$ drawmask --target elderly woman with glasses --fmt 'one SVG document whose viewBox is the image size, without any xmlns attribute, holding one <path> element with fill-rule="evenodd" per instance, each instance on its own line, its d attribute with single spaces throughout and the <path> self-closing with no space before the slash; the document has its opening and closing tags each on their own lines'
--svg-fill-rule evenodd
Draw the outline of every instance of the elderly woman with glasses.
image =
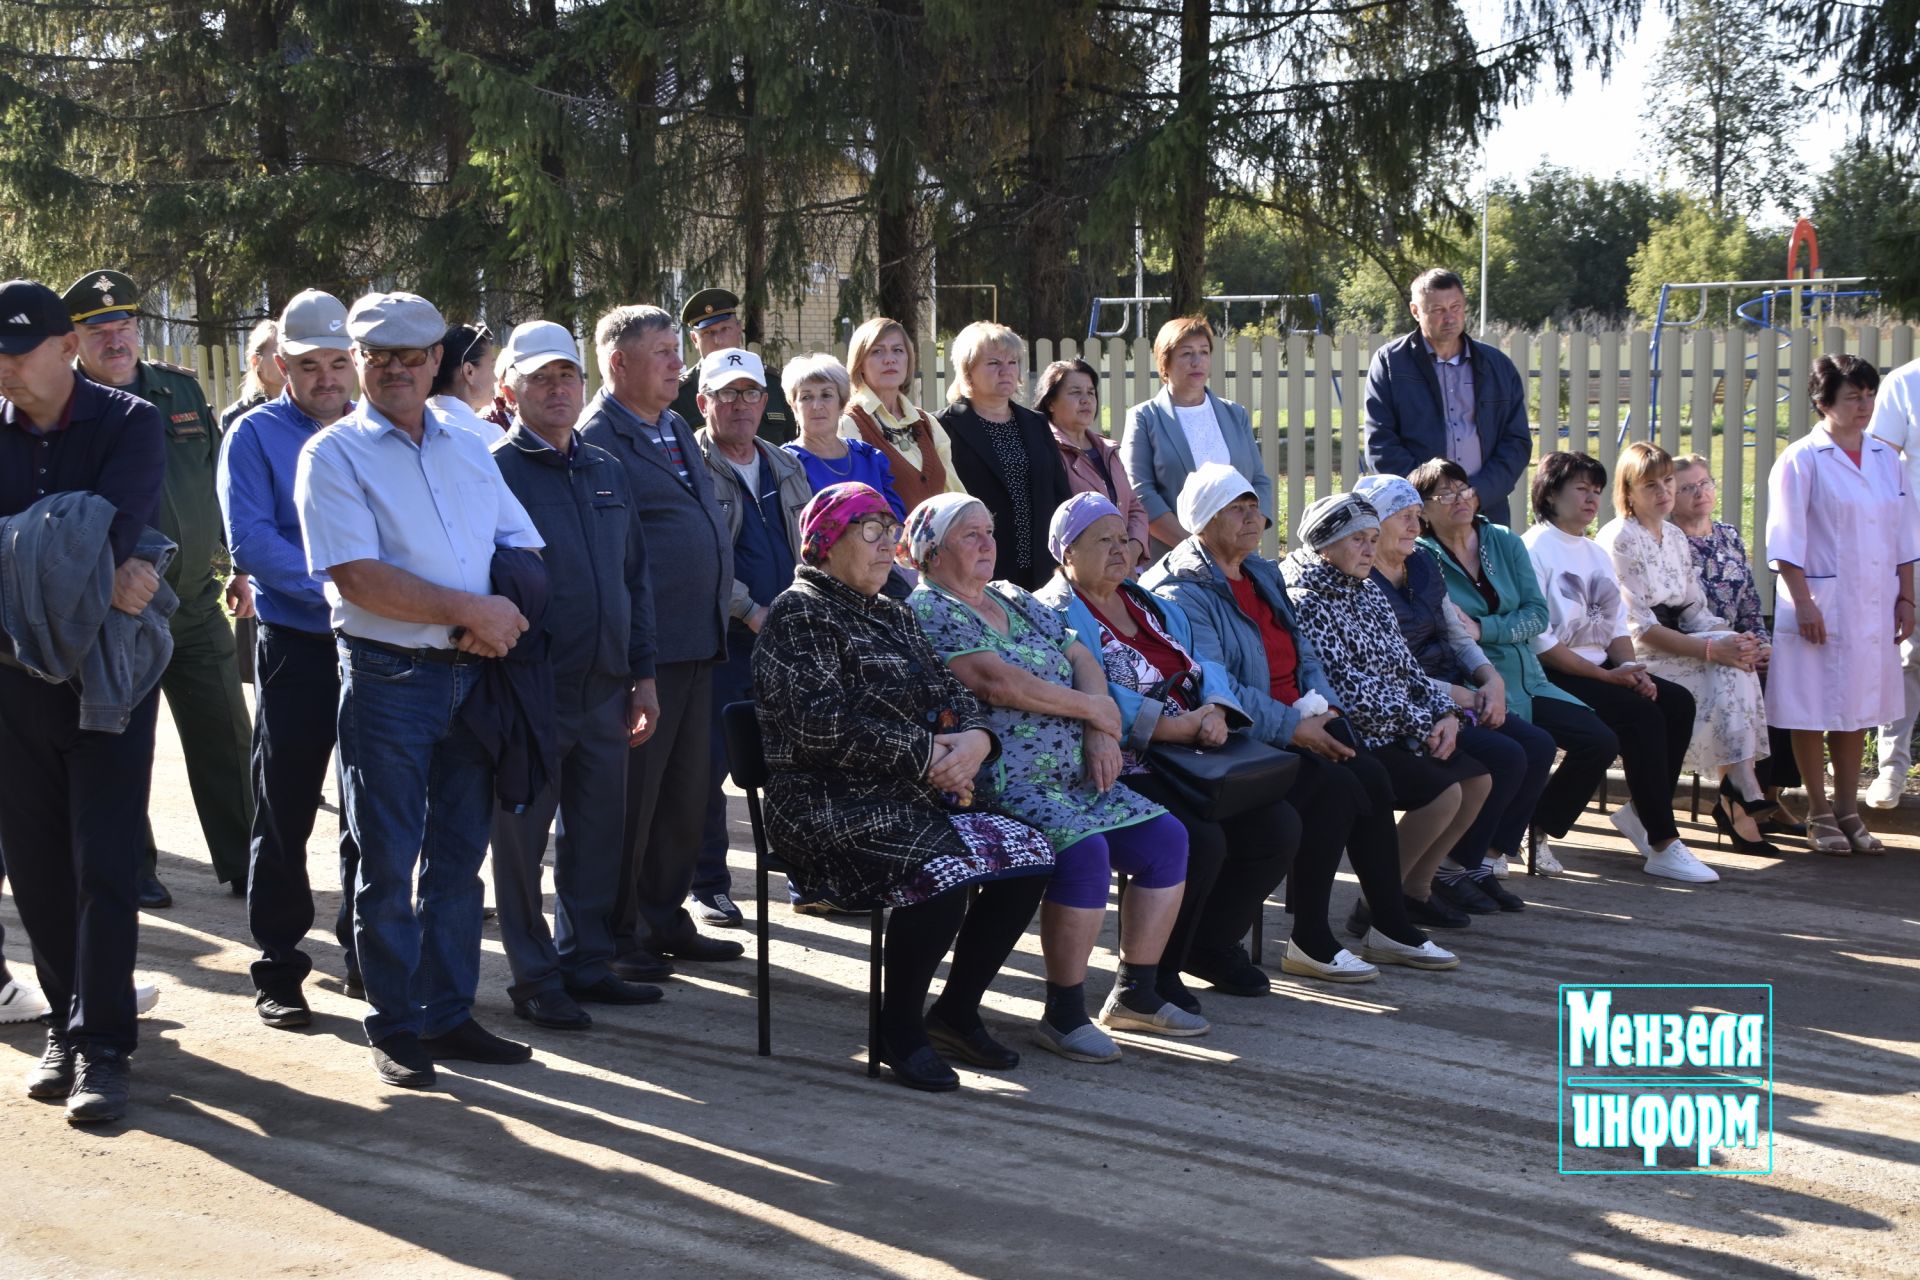
<svg viewBox="0 0 1920 1280">
<path fill-rule="evenodd" d="M 922 577 L 908 604 L 952 673 L 984 702 L 1004 750 L 995 772 L 993 805 L 1046 833 L 1057 861 L 1041 912 L 1041 940 L 1047 975 L 1045 1011 L 1035 1031 L 1038 1044 L 1077 1062 L 1109 1062 L 1119 1058 L 1119 1047 L 1086 1013 L 1083 990 L 1089 957 L 1102 925 L 1114 869 L 1133 877 L 1121 911 L 1121 970 L 1098 1018 L 1110 1028 L 1178 1036 L 1198 1036 L 1209 1030 L 1207 1019 L 1182 1009 L 1161 994 L 1159 974 L 1163 952 L 1182 900 L 1187 864 L 1187 833 L 1165 810 L 1118 783 L 1123 727 L 1100 660 L 1069 630 L 1061 616 L 1013 584 L 992 580 L 997 550 L 993 518 L 978 498 L 946 494 L 917 506 L 906 523 L 907 554 Z"/>
<path fill-rule="evenodd" d="M 1007 1070 L 1019 1057 L 991 1036 L 978 1013 L 981 998 L 1032 918 L 1054 862 L 1043 835 L 983 803 L 982 772 L 997 763 L 1003 744 L 974 695 L 945 669 L 906 606 L 883 595 L 900 527 L 883 496 L 866 485 L 843 484 L 817 493 L 800 515 L 803 561 L 792 585 L 776 599 L 759 636 L 753 659 L 756 711 L 770 768 L 766 812 L 772 844 L 790 864 L 802 895 L 852 907 L 891 906 L 885 941 L 880 1053 L 901 1083 L 926 1091 L 955 1090 L 960 1082 L 941 1052 L 978 1067 Z M 954 958 L 942 995 L 923 1012 L 931 981 L 951 944 Z"/>
</svg>

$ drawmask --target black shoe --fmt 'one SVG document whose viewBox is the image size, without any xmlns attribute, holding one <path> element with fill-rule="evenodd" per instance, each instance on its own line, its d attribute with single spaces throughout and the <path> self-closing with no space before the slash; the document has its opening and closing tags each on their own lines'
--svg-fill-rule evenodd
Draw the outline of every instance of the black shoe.
<svg viewBox="0 0 1920 1280">
<path fill-rule="evenodd" d="M 1749 799 L 1742 795 L 1734 785 L 1730 776 L 1722 776 L 1718 789 L 1721 800 L 1729 804 L 1737 804 L 1745 811 L 1747 815 L 1756 819 L 1779 808 L 1778 800 L 1764 797 Z"/>
<path fill-rule="evenodd" d="M 349 968 L 343 981 L 344 992 L 348 997 L 365 1001 L 365 990 L 363 978 L 359 970 Z"/>
<path fill-rule="evenodd" d="M 593 1025 L 590 1015 L 565 991 L 544 991 L 523 1000 L 513 1002 L 514 1015 L 538 1026 L 559 1030 L 587 1030 Z"/>
<path fill-rule="evenodd" d="M 708 937 L 689 927 L 686 931 L 671 939 L 656 939 L 654 950 L 664 957 L 696 962 L 720 962 L 740 959 L 744 954 L 744 946 L 739 942 Z"/>
<path fill-rule="evenodd" d="M 1180 974 L 1163 968 L 1158 977 L 1157 990 L 1162 999 L 1188 1013 L 1199 1015 L 1203 1013 L 1201 1002 L 1185 984 Z"/>
<path fill-rule="evenodd" d="M 883 1033 L 880 1060 L 891 1069 L 896 1080 L 907 1087 L 925 1092 L 946 1092 L 959 1090 L 960 1079 L 948 1063 L 928 1044 L 922 1044 L 906 1055 L 897 1054 L 886 1045 Z"/>
<path fill-rule="evenodd" d="M 233 897 L 243 899 L 247 898 L 247 882 L 243 877 L 227 883 L 229 894 Z"/>
<path fill-rule="evenodd" d="M 1270 992 L 1270 978 L 1262 969 L 1252 963 L 1245 949 L 1236 944 L 1230 951 L 1218 954 L 1206 953 L 1197 949 L 1190 952 L 1184 967 L 1185 973 L 1210 984 L 1215 990 L 1227 995 L 1243 997 L 1265 996 Z"/>
<path fill-rule="evenodd" d="M 925 1021 L 926 1034 L 936 1050 L 974 1066 L 988 1070 L 1011 1070 L 1019 1065 L 1020 1055 L 995 1039 L 982 1024 L 970 1032 L 962 1032 L 930 1015 Z"/>
<path fill-rule="evenodd" d="M 1523 899 L 1506 889 L 1489 868 L 1474 878 L 1473 884 L 1478 891 L 1493 901 L 1502 912 L 1518 912 L 1525 910 L 1526 904 Z"/>
<path fill-rule="evenodd" d="M 1370 908 L 1365 898 L 1361 897 L 1356 902 L 1345 924 L 1345 929 L 1348 934 L 1357 938 L 1364 938 L 1372 926 Z"/>
<path fill-rule="evenodd" d="M 1773 816 L 1763 821 L 1758 821 L 1758 827 L 1763 835 L 1780 835 L 1798 838 L 1807 835 L 1807 826 L 1805 822 L 1792 819 L 1782 807 Z"/>
<path fill-rule="evenodd" d="M 436 1061 L 456 1060 L 499 1065 L 518 1064 L 531 1060 L 532 1052 L 530 1045 L 508 1040 L 491 1033 L 470 1017 L 443 1035 L 420 1038 L 420 1046 Z"/>
<path fill-rule="evenodd" d="M 1419 927 L 1447 929 L 1462 929 L 1470 927 L 1471 917 L 1463 911 L 1459 911 L 1443 901 L 1436 895 L 1423 902 L 1403 893 L 1403 901 L 1407 917 L 1412 924 Z"/>
<path fill-rule="evenodd" d="M 66 1101 L 66 1117 L 69 1123 L 77 1125 L 109 1122 L 124 1117 L 130 1096 L 130 1068 L 127 1056 L 122 1050 L 100 1046 L 76 1051 L 78 1061 L 72 1090 Z"/>
<path fill-rule="evenodd" d="M 158 909 L 170 907 L 173 900 L 170 892 L 153 872 L 145 872 L 141 876 L 137 889 L 137 906 L 142 909 Z"/>
<path fill-rule="evenodd" d="M 256 997 L 256 1011 L 261 1021 L 269 1027 L 285 1029 L 304 1027 L 311 1024 L 312 1018 L 310 1006 L 303 996 L 296 990 L 289 993 L 280 994 L 258 991 Z"/>
<path fill-rule="evenodd" d="M 377 1073 L 384 1082 L 399 1087 L 415 1089 L 432 1088 L 437 1080 L 432 1058 L 417 1036 L 409 1032 L 397 1032 L 371 1045 L 371 1055 Z"/>
<path fill-rule="evenodd" d="M 1783 852 L 1763 837 L 1768 825 L 1755 822 L 1763 834 L 1759 840 L 1750 840 L 1739 834 L 1727 809 L 1717 800 L 1711 810 L 1711 817 L 1726 843 L 1736 852 L 1771 857 L 1784 857 Z"/>
<path fill-rule="evenodd" d="M 617 977 L 609 975 L 592 984 L 584 985 L 571 985 L 566 988 L 567 994 L 578 1003 L 597 1003 L 613 1005 L 644 1005 L 659 1002 L 664 994 L 660 987 L 646 984 L 625 981 Z"/>
<path fill-rule="evenodd" d="M 1435 879 L 1431 886 L 1431 896 L 1456 910 L 1472 915 L 1495 914 L 1501 909 L 1490 895 L 1483 892 L 1473 881 L 1464 879 L 1445 881 Z"/>
<path fill-rule="evenodd" d="M 29 1097 L 42 1100 L 65 1099 L 73 1092 L 77 1053 L 58 1032 L 49 1029 L 45 1051 L 37 1066 L 27 1077 L 27 1092 Z"/>
<path fill-rule="evenodd" d="M 629 982 L 646 983 L 673 976 L 675 972 L 673 964 L 648 951 L 636 949 L 612 961 L 609 967 L 615 977 Z"/>
</svg>

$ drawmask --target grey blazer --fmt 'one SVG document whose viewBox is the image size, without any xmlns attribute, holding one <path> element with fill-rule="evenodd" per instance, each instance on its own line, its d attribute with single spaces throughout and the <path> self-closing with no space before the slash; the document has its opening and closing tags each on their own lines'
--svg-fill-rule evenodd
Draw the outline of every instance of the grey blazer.
<svg viewBox="0 0 1920 1280">
<path fill-rule="evenodd" d="M 1129 479 L 1152 520 L 1176 512 L 1179 493 L 1196 465 L 1184 432 L 1181 427 L 1168 390 L 1163 388 L 1153 399 L 1130 408 L 1119 451 Z M 1213 409 L 1233 465 L 1250 482 L 1268 518 L 1274 513 L 1272 482 L 1264 469 L 1245 406 L 1219 399 L 1209 392 L 1206 400 Z"/>
</svg>

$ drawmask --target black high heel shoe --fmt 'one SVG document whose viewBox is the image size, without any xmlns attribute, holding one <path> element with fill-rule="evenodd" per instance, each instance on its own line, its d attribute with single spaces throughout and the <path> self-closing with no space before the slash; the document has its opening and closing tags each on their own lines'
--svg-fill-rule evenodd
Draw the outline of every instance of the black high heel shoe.
<svg viewBox="0 0 1920 1280">
<path fill-rule="evenodd" d="M 1750 799 L 1741 794 L 1733 785 L 1730 776 L 1723 776 L 1720 781 L 1718 790 L 1722 800 L 1728 804 L 1738 804 L 1748 816 L 1757 819 L 1762 815 L 1778 808 L 1778 800 L 1763 797 L 1756 799 Z"/>
<path fill-rule="evenodd" d="M 1735 852 L 1782 858 L 1783 852 L 1764 838 L 1757 840 L 1749 840 L 1738 833 L 1729 814 L 1720 802 L 1716 802 L 1710 810 L 1714 823 L 1721 833 L 1724 841 Z"/>
</svg>

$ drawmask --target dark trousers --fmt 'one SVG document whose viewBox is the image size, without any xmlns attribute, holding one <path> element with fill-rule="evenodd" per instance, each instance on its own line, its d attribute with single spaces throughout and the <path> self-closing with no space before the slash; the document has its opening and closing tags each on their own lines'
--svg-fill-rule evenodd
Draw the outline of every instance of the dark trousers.
<svg viewBox="0 0 1920 1280">
<path fill-rule="evenodd" d="M 316 916 L 307 867 L 307 846 L 314 829 L 337 734 L 340 681 L 336 643 L 333 635 L 262 623 L 255 631 L 256 704 L 251 767 L 255 800 L 248 877 L 248 923 L 262 956 L 250 968 L 256 990 L 285 995 L 297 989 L 312 969 L 312 961 L 300 948 Z M 359 855 L 344 815 L 338 823 L 344 926 L 336 920 L 349 973 L 355 971 L 350 902 Z"/>
<path fill-rule="evenodd" d="M 1220 823 L 1201 818 L 1159 775 L 1144 773 L 1126 777 L 1127 787 L 1166 808 L 1184 827 L 1189 837 L 1186 888 L 1160 963 L 1167 972 L 1180 970 L 1194 954 L 1216 962 L 1230 956 L 1258 919 L 1262 906 L 1289 872 L 1301 839 L 1301 819 L 1284 799 L 1257 808 Z"/>
<path fill-rule="evenodd" d="M 1450 861 L 1469 872 L 1481 866 L 1489 850 L 1505 854 L 1524 854 L 1526 831 L 1552 768 L 1556 748 L 1550 734 L 1517 716 L 1507 716 L 1498 730 L 1474 725 L 1462 725 L 1457 748 L 1487 766 L 1491 787 L 1479 814 L 1448 855 Z"/>
<path fill-rule="evenodd" d="M 222 609 L 217 586 L 195 601 L 184 603 L 171 621 L 175 649 L 160 684 L 180 739 L 190 787 L 216 878 L 223 883 L 240 882 L 248 872 L 253 814 L 253 792 L 250 779 L 252 731 L 240 682 L 233 627 Z M 151 870 L 156 847 L 149 820 L 144 833 Z"/>
<path fill-rule="evenodd" d="M 683 904 L 691 890 L 705 808 L 713 731 L 711 697 L 714 663 L 704 661 L 661 664 L 655 674 L 661 710 L 658 730 L 645 744 L 628 752 L 622 866 L 614 912 L 613 935 L 618 955 L 687 936 L 695 927 Z"/>
<path fill-rule="evenodd" d="M 1535 697 L 1532 701 L 1532 722 L 1547 733 L 1565 754 L 1547 782 L 1534 809 L 1533 824 L 1555 839 L 1566 834 L 1593 795 L 1613 759 L 1620 754 L 1620 739 L 1592 709 L 1554 697 Z"/>
<path fill-rule="evenodd" d="M 1288 908 L 1294 915 L 1292 939 L 1317 960 L 1328 961 L 1339 948 L 1328 921 L 1331 893 L 1343 850 L 1354 870 L 1376 926 L 1393 939 L 1410 942 L 1421 937 L 1406 918 L 1402 888 L 1392 780 L 1380 758 L 1365 750 L 1338 764 L 1307 752 L 1288 800 L 1298 813 L 1302 831 L 1299 851 L 1288 879 Z"/>
<path fill-rule="evenodd" d="M 1684 687 L 1653 676 L 1658 696 L 1651 700 L 1625 686 L 1551 671 L 1548 676 L 1556 685 L 1582 699 L 1615 734 L 1630 797 L 1652 847 L 1657 850 L 1679 836 L 1671 803 L 1693 727 L 1696 700 Z"/>
<path fill-rule="evenodd" d="M 516 1003 L 569 985 L 590 986 L 608 976 L 615 946 L 609 929 L 621 866 L 627 762 L 629 689 L 624 683 L 602 681 L 585 701 L 571 693 L 561 695 L 554 725 L 559 772 L 525 811 L 515 815 L 497 807 L 492 818 L 492 866 L 500 934 L 514 980 L 508 994 Z M 550 934 L 543 911 L 542 873 L 549 831 L 556 809 L 563 817 L 555 848 L 555 926 Z"/>
<path fill-rule="evenodd" d="M 714 665 L 712 687 L 712 743 L 710 771 L 701 848 L 691 888 L 698 894 L 731 894 L 731 875 L 727 861 L 730 845 L 724 782 L 728 769 L 726 745 L 721 725 L 721 710 L 730 703 L 753 700 L 752 670 L 753 632 L 738 624 L 729 631 L 727 661 Z"/>
<path fill-rule="evenodd" d="M 77 1045 L 133 1050 L 137 1037 L 132 977 L 137 944 L 136 886 L 144 850 L 140 829 L 130 818 L 145 812 L 150 792 L 158 691 L 137 705 L 123 733 L 115 734 L 79 729 L 79 696 L 70 685 L 46 683 L 13 666 L 0 666 L 0 817 L 0 841 L 17 906 L 33 950 L 40 985 L 51 1008 L 52 1027 Z"/>
</svg>

